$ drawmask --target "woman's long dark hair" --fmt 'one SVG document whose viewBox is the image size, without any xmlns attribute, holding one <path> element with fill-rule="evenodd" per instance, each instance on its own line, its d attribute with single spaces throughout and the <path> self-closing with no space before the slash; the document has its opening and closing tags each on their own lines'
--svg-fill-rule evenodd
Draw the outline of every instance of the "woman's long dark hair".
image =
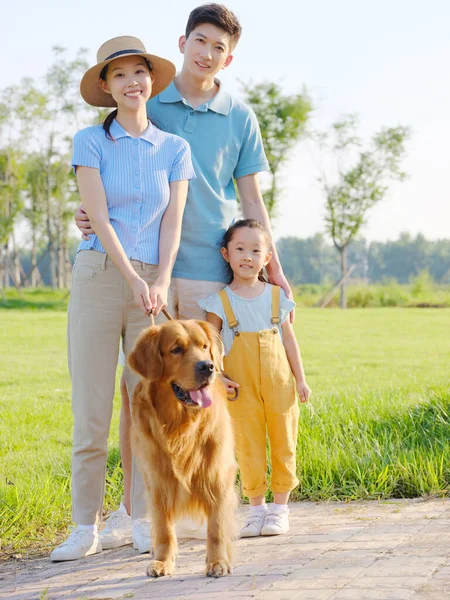
<svg viewBox="0 0 450 600">
<path fill-rule="evenodd" d="M 224 235 L 221 246 L 227 248 L 237 230 L 245 227 L 258 229 L 263 233 L 269 249 L 272 247 L 272 241 L 270 233 L 264 225 L 259 221 L 255 219 L 240 219 L 228 228 Z M 258 275 L 258 279 L 268 284 L 268 279 L 264 269 L 261 269 Z M 230 274 L 230 284 L 233 279 L 233 272 L 229 264 L 227 262 Z"/>
<path fill-rule="evenodd" d="M 110 128 L 112 123 L 117 116 L 119 110 L 115 109 L 110 113 L 108 114 L 103 123 L 103 128 L 105 132 L 105 136 L 110 140 L 115 141 L 110 132 Z M 100 79 L 106 82 L 106 78 L 108 69 L 110 62 L 104 66 L 100 74 Z M 142 58 L 146 65 L 149 71 L 150 75 L 153 73 L 153 68 L 150 62 L 147 58 L 143 56 Z"/>
</svg>

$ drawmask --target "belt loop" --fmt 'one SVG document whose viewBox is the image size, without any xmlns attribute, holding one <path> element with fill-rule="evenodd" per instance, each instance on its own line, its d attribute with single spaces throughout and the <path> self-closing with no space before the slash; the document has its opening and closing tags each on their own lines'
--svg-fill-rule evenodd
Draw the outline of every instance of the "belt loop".
<svg viewBox="0 0 450 600">
<path fill-rule="evenodd" d="M 106 265 L 108 256 L 106 252 L 103 257 L 101 267 L 104 272 L 106 269 Z"/>
<path fill-rule="evenodd" d="M 142 269 L 145 273 L 147 270 L 147 263 L 143 262 L 142 263 L 141 261 Z"/>
</svg>

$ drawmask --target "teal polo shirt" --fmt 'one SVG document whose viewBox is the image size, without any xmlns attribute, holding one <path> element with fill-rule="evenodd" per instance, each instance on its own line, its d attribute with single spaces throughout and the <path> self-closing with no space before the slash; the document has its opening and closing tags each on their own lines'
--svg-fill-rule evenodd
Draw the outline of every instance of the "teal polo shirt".
<svg viewBox="0 0 450 600">
<path fill-rule="evenodd" d="M 221 241 L 226 230 L 235 220 L 237 213 L 236 193 L 233 180 L 247 175 L 269 170 L 269 166 L 265 155 L 259 127 L 255 114 L 250 107 L 228 94 L 219 83 L 219 92 L 206 103 L 194 109 L 182 98 L 173 81 L 168 88 L 147 103 L 147 111 L 151 120 L 164 131 L 180 136 L 189 142 L 196 179 L 190 181 L 183 220 L 180 246 L 173 271 L 173 277 L 216 282 L 226 282 L 230 279 L 227 266 L 220 253 Z"/>
</svg>

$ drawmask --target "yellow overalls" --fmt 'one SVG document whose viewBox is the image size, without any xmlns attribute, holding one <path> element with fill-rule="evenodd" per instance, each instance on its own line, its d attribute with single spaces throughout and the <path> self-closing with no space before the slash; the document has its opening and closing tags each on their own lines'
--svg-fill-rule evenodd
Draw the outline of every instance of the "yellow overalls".
<svg viewBox="0 0 450 600">
<path fill-rule="evenodd" d="M 227 320 L 222 326 L 231 328 L 234 334 L 233 344 L 229 353 L 224 359 L 224 370 L 228 377 L 240 384 L 238 400 L 227 403 L 234 427 L 237 457 L 244 492 L 247 497 L 255 497 L 265 493 L 268 488 L 267 477 L 266 446 L 266 426 L 269 439 L 272 465 L 271 486 L 272 492 L 280 493 L 289 492 L 299 484 L 296 474 L 296 448 L 299 412 L 294 382 L 291 370 L 277 325 L 280 321 L 280 288 L 273 285 L 272 300 L 272 329 L 255 332 L 240 331 L 239 323 L 234 314 L 226 291 L 222 290 L 219 294 Z"/>
</svg>

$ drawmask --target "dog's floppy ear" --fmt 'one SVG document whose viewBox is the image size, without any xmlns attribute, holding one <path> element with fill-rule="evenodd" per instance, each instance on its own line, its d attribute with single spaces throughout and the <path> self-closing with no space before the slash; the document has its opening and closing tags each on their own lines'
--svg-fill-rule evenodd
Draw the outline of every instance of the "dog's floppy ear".
<svg viewBox="0 0 450 600">
<path fill-rule="evenodd" d="M 163 369 L 163 363 L 161 354 L 159 348 L 159 340 L 160 326 L 154 326 L 143 331 L 138 338 L 134 348 L 128 357 L 128 363 L 131 368 L 145 378 L 151 381 L 158 379 L 162 375 Z"/>
<path fill-rule="evenodd" d="M 211 344 L 211 358 L 214 364 L 217 371 L 222 372 L 224 367 L 223 366 L 224 347 L 220 334 L 216 328 L 211 324 L 207 322 L 203 321 L 198 321 L 198 322 L 205 332 Z"/>
</svg>

